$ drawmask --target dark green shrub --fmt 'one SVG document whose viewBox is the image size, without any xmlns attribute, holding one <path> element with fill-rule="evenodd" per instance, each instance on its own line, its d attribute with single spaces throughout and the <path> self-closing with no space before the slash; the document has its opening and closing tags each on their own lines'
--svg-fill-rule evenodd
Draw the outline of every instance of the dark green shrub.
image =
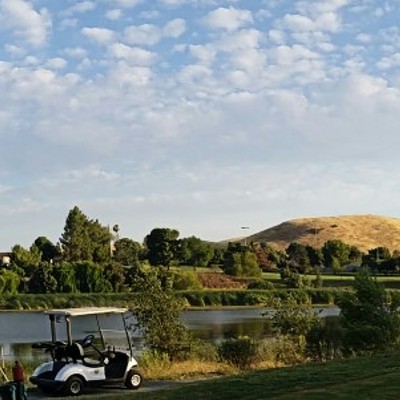
<svg viewBox="0 0 400 400">
<path fill-rule="evenodd" d="M 265 279 L 261 279 L 249 283 L 247 287 L 249 289 L 254 289 L 269 290 L 274 289 L 274 284 L 271 282 Z"/>
<path fill-rule="evenodd" d="M 319 323 L 314 325 L 306 335 L 306 349 L 307 353 L 310 357 L 319 361 L 322 361 L 336 358 L 342 355 L 344 334 L 344 331 L 340 324 L 340 319 L 337 317 L 327 317 L 320 320 Z"/>
<path fill-rule="evenodd" d="M 249 337 L 241 337 L 235 338 L 227 339 L 220 343 L 217 350 L 219 356 L 222 360 L 227 362 L 240 369 L 245 369 L 249 367 L 255 360 L 257 355 L 257 343 Z"/>
</svg>

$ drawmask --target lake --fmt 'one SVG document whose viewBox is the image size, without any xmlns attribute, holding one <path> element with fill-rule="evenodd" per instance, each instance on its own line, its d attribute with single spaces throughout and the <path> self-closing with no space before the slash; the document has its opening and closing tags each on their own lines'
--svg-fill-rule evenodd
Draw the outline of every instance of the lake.
<svg viewBox="0 0 400 400">
<path fill-rule="evenodd" d="M 247 335 L 257 339 L 263 337 L 265 330 L 265 319 L 263 315 L 269 309 L 249 308 L 234 309 L 190 310 L 183 313 L 181 318 L 186 327 L 197 337 L 205 340 L 216 341 L 226 338 L 241 335 Z M 17 358 L 26 360 L 39 358 L 43 358 L 43 350 L 32 349 L 32 343 L 50 340 L 50 326 L 48 316 L 41 312 L 0 312 L 0 348 L 2 347 L 5 360 Z M 80 339 L 90 333 L 95 333 L 96 326 L 93 316 L 75 317 L 72 324 L 73 330 L 73 337 Z M 101 323 L 102 327 L 113 341 L 118 341 L 119 335 L 115 332 L 122 329 L 122 321 L 118 315 L 102 316 Z M 316 308 L 324 316 L 335 316 L 339 314 L 339 309 L 335 307 Z M 65 341 L 66 337 L 63 324 L 57 324 L 57 338 Z M 140 335 L 136 332 L 133 336 L 135 347 L 139 352 L 141 348 Z"/>
</svg>

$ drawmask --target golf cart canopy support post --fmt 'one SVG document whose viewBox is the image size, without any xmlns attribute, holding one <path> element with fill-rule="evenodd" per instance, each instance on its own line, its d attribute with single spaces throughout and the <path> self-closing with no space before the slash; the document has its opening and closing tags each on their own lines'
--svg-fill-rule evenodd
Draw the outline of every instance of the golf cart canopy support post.
<svg viewBox="0 0 400 400">
<path fill-rule="evenodd" d="M 49 315 L 51 331 L 51 339 L 54 344 L 57 340 L 56 333 L 56 323 L 59 318 L 64 318 L 66 325 L 66 332 L 68 345 L 72 345 L 73 341 L 72 336 L 72 330 L 71 317 L 94 315 L 96 318 L 97 326 L 99 330 L 103 347 L 105 347 L 105 340 L 99 323 L 98 316 L 108 314 L 121 314 L 123 321 L 125 330 L 127 329 L 126 322 L 123 314 L 127 312 L 128 308 L 108 307 L 84 307 L 80 308 L 55 309 L 46 311 L 44 312 Z M 126 332 L 131 354 L 132 356 L 132 343 L 128 333 Z"/>
</svg>

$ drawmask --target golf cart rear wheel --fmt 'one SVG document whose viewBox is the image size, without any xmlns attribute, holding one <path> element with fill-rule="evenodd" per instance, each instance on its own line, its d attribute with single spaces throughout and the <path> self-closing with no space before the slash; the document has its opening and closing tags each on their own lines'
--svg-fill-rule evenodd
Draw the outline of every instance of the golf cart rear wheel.
<svg viewBox="0 0 400 400">
<path fill-rule="evenodd" d="M 63 393 L 68 396 L 78 396 L 82 394 L 84 387 L 84 381 L 78 376 L 71 376 L 67 381 L 64 387 Z"/>
<path fill-rule="evenodd" d="M 135 369 L 132 369 L 128 372 L 127 377 L 125 382 L 125 386 L 129 389 L 137 389 L 141 386 L 143 379 L 141 374 Z"/>
</svg>

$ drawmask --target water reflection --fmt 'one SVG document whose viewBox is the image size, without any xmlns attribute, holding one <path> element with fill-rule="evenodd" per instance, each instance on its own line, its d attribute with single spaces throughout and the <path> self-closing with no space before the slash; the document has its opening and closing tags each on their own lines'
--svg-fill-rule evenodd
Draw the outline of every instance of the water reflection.
<svg viewBox="0 0 400 400">
<path fill-rule="evenodd" d="M 184 312 L 181 318 L 184 324 L 198 338 L 217 342 L 230 337 L 247 336 L 257 339 L 264 337 L 266 333 L 266 321 L 263 315 L 268 309 L 253 309 L 205 310 L 193 310 Z M 32 349 L 31 344 L 37 342 L 49 340 L 50 336 L 48 317 L 42 313 L 32 312 L 2 312 L 0 316 L 0 347 L 3 346 L 3 352 L 6 359 L 20 358 L 22 360 L 45 359 L 49 357 L 42 350 Z M 93 333 L 93 329 L 96 325 L 89 317 L 77 317 L 73 323 L 73 338 L 82 338 L 89 333 Z M 122 322 L 120 316 L 107 316 L 101 324 L 105 329 L 116 330 L 122 330 Z M 324 308 L 320 316 L 334 316 L 339 314 L 339 308 Z M 135 347 L 139 353 L 142 348 L 142 342 L 136 333 L 133 339 Z M 65 333 L 62 326 L 57 326 L 57 339 L 65 339 Z M 114 342 L 122 338 L 114 335 L 110 338 Z"/>
</svg>

